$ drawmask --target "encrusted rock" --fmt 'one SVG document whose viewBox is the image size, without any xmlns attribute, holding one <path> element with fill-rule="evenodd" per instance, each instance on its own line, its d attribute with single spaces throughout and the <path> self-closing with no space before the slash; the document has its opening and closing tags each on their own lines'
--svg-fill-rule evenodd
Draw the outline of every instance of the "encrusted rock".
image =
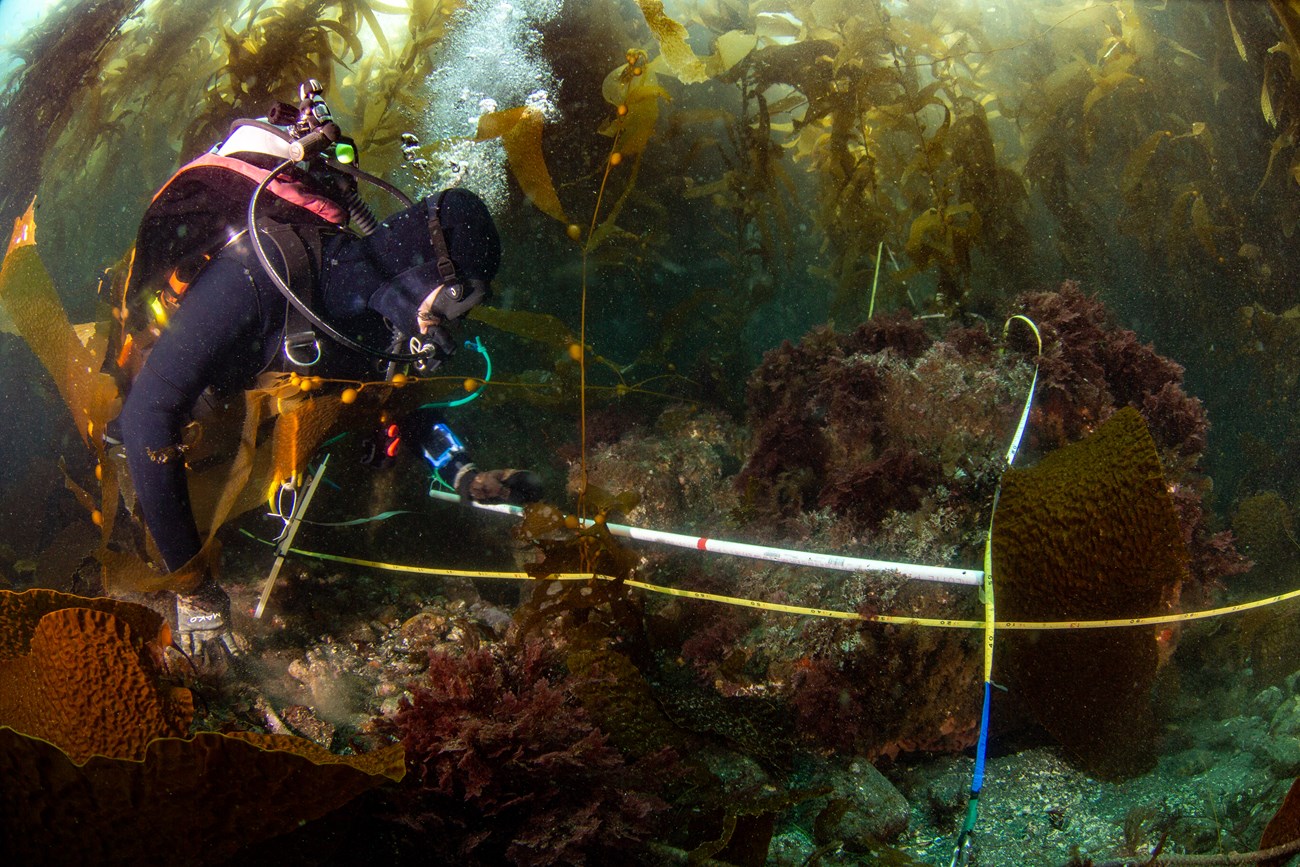
<svg viewBox="0 0 1300 867">
<path fill-rule="evenodd" d="M 449 622 L 445 616 L 427 611 L 421 611 L 404 622 L 401 627 L 402 638 L 407 642 L 412 650 L 425 649 L 446 637 Z"/>
<path fill-rule="evenodd" d="M 286 724 L 292 728 L 295 733 L 312 741 L 319 745 L 328 749 L 332 742 L 335 732 L 335 727 L 329 723 L 321 719 L 308 707 L 301 705 L 291 705 L 284 709 L 281 716 Z"/>
<path fill-rule="evenodd" d="M 826 829 L 829 834 L 840 839 L 850 848 L 870 848 L 877 841 L 889 841 L 897 838 L 907 829 L 910 809 L 908 803 L 889 780 L 867 761 L 859 759 L 852 762 L 847 766 L 829 765 L 819 770 L 813 780 L 813 785 L 829 786 L 832 790 L 828 797 L 844 801 L 848 805 L 835 828 Z"/>
</svg>

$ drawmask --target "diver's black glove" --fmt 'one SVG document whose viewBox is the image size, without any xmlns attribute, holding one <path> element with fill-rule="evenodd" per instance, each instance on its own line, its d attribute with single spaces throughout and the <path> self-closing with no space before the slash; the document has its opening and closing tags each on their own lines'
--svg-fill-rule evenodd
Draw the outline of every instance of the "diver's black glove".
<svg viewBox="0 0 1300 867">
<path fill-rule="evenodd" d="M 455 486 L 457 493 L 464 499 L 486 504 L 510 503 L 518 505 L 535 502 L 541 498 L 542 486 L 540 478 L 531 471 L 512 469 L 477 471 L 471 463 L 463 468 L 458 475 Z"/>
<path fill-rule="evenodd" d="M 428 261 L 400 272 L 380 285 L 368 299 L 368 306 L 388 319 L 397 329 L 410 336 L 430 335 L 437 329 L 459 321 L 489 295 L 487 281 L 473 279 L 461 280 L 444 276 L 440 273 L 437 261 Z"/>
</svg>

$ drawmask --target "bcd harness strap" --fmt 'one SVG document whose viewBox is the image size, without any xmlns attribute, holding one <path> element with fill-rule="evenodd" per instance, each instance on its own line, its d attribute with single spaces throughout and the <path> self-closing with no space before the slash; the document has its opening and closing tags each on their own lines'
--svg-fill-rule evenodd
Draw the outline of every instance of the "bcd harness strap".
<svg viewBox="0 0 1300 867">
<path fill-rule="evenodd" d="M 317 274 L 321 260 L 321 241 L 319 231 L 298 232 L 293 225 L 279 224 L 268 224 L 259 227 L 262 234 L 271 240 L 279 253 L 286 270 L 286 283 L 296 291 L 303 287 L 307 289 L 306 297 L 299 296 L 311 309 L 317 309 Z M 307 318 L 293 304 L 286 304 L 287 309 L 282 347 L 285 360 L 289 368 L 300 373 L 308 370 L 321 360 L 322 352 L 319 337 Z"/>
<path fill-rule="evenodd" d="M 436 200 L 427 206 L 429 234 L 433 250 L 437 258 L 436 265 L 441 282 L 446 283 L 456 281 L 457 275 L 438 216 L 443 199 L 446 194 L 445 190 L 440 192 Z"/>
<path fill-rule="evenodd" d="M 259 227 L 261 236 L 270 240 L 279 253 L 285 272 L 285 282 L 298 298 L 313 310 L 320 310 L 319 281 L 323 254 L 321 232 L 312 227 L 268 222 Z M 458 306 L 473 307 L 484 295 L 487 289 L 484 281 L 469 280 L 469 287 L 458 275 L 438 215 L 444 192 L 428 205 L 428 230 L 435 261 L 403 273 L 414 276 L 431 265 L 437 269 L 438 283 L 446 288 L 452 317 L 461 315 Z M 287 304 L 282 350 L 287 369 L 303 375 L 322 359 L 322 344 L 313 323 L 293 304 Z M 413 338 L 410 349 L 414 354 L 426 350 L 422 340 Z M 405 335 L 396 333 L 393 346 L 400 350 Z M 444 349 L 449 355 L 454 349 Z"/>
</svg>

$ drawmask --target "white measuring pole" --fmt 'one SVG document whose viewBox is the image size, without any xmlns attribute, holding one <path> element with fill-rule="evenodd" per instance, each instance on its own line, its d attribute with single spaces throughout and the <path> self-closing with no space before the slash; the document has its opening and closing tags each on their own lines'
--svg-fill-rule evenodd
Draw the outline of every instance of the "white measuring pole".
<svg viewBox="0 0 1300 867">
<path fill-rule="evenodd" d="M 275 551 L 275 559 L 271 570 L 265 582 L 254 613 L 254 618 L 258 620 L 262 617 L 279 573 L 284 563 L 295 536 L 302 523 L 303 517 L 314 496 L 320 482 L 324 476 L 329 456 L 327 453 L 306 487 L 305 495 L 295 503 Z"/>
<path fill-rule="evenodd" d="M 909 579 L 975 586 L 982 586 L 984 572 L 980 570 L 920 565 L 802 551 L 665 532 L 607 522 L 606 526 L 612 535 L 633 540 L 793 565 L 853 572 L 890 572 Z M 516 516 L 524 514 L 520 506 L 472 503 L 476 508 Z M 429 496 L 445 502 L 460 503 L 462 498 L 451 492 L 431 490 Z M 583 523 L 590 527 L 593 522 L 588 519 Z"/>
</svg>

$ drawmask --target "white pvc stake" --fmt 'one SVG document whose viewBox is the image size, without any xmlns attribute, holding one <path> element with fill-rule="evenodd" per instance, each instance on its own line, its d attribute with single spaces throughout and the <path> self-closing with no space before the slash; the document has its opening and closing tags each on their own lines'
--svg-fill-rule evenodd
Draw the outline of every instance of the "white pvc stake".
<svg viewBox="0 0 1300 867">
<path fill-rule="evenodd" d="M 610 523 L 605 527 L 615 536 L 646 542 L 793 565 L 853 572 L 891 572 L 905 578 L 980 587 L 984 574 L 982 570 L 920 565 L 802 551 L 665 532 Z M 524 509 L 513 505 L 472 503 L 476 508 L 521 517 Z M 430 496 L 443 502 L 462 503 L 458 494 L 431 489 Z M 588 519 L 583 522 L 588 527 L 594 523 Z"/>
<path fill-rule="evenodd" d="M 327 453 L 311 479 L 304 495 L 295 505 L 286 526 L 285 531 L 276 547 L 276 556 L 271 570 L 266 580 L 254 613 L 255 620 L 262 617 L 276 580 L 285 560 L 297 531 L 301 525 L 303 517 L 324 475 L 329 456 Z"/>
</svg>

